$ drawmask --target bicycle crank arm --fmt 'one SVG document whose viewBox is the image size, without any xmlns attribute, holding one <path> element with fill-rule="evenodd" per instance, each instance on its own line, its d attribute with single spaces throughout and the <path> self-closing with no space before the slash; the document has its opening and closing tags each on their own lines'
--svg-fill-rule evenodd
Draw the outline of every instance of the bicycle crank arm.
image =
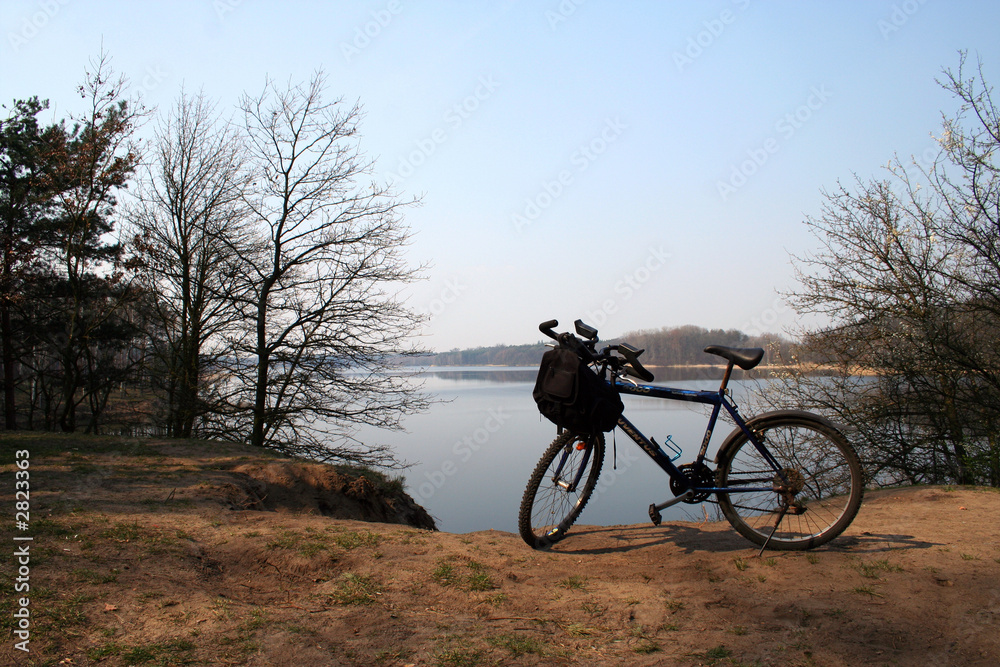
<svg viewBox="0 0 1000 667">
<path fill-rule="evenodd" d="M 695 495 L 693 490 L 688 490 L 679 496 L 660 504 L 650 504 L 648 512 L 652 523 L 657 526 L 661 524 L 662 518 L 660 511 L 672 505 L 692 499 Z"/>
</svg>

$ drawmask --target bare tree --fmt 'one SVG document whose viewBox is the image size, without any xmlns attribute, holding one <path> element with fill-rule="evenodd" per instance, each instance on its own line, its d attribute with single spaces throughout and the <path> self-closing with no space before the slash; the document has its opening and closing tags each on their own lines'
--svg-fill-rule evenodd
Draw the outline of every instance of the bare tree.
<svg viewBox="0 0 1000 667">
<path fill-rule="evenodd" d="M 835 369 L 833 377 L 820 378 L 798 375 L 787 385 L 802 405 L 827 411 L 853 427 L 858 446 L 876 483 L 944 482 L 1000 484 L 1000 441 L 996 434 L 1000 419 L 1000 291 L 1000 269 L 996 153 L 1000 140 L 997 114 L 980 68 L 978 79 L 963 79 L 961 66 L 957 73 L 946 72 L 946 86 L 962 101 L 958 115 L 945 119 L 941 158 L 927 171 L 895 160 L 887 180 L 856 183 L 827 194 L 822 216 L 806 221 L 822 245 L 818 252 L 795 260 L 802 288 L 789 296 L 800 312 L 822 315 L 831 324 L 808 334 L 803 352 Z"/>
<path fill-rule="evenodd" d="M 247 181 L 244 144 L 236 128 L 221 123 L 211 103 L 201 94 L 191 97 L 182 92 L 174 108 L 157 128 L 151 162 L 145 166 L 135 202 L 128 215 L 134 235 L 133 246 L 143 264 L 142 281 L 156 315 L 151 339 L 159 364 L 153 373 L 166 401 L 164 420 L 169 436 L 191 437 L 199 416 L 221 406 L 208 403 L 206 368 L 217 374 L 226 353 L 224 342 L 239 314 L 231 305 L 235 269 L 247 244 L 247 210 L 243 202 Z"/>
<path fill-rule="evenodd" d="M 359 106 L 324 100 L 324 75 L 318 72 L 307 84 L 280 88 L 269 80 L 260 96 L 244 96 L 241 103 L 254 183 L 245 201 L 259 234 L 255 252 L 243 251 L 242 296 L 234 301 L 246 325 L 241 337 L 232 340 L 240 362 L 233 376 L 247 410 L 229 420 L 227 428 L 250 432 L 250 443 L 323 458 L 336 458 L 363 464 L 393 465 L 399 462 L 388 448 L 354 442 L 351 428 L 362 423 L 398 429 L 401 416 L 426 407 L 426 400 L 415 385 L 393 370 L 394 358 L 416 351 L 406 341 L 421 321 L 396 295 L 402 285 L 417 278 L 419 269 L 408 266 L 401 254 L 410 234 L 400 215 L 414 201 L 402 201 L 386 186 L 370 180 L 372 165 L 358 150 Z"/>
</svg>

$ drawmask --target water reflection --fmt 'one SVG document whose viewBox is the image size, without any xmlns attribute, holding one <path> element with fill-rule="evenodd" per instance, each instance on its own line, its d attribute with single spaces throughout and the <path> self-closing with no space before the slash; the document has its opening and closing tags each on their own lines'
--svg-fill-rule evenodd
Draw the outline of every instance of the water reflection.
<svg viewBox="0 0 1000 667">
<path fill-rule="evenodd" d="M 521 382 L 533 382 L 537 373 L 537 367 L 496 368 L 449 368 L 428 368 L 419 374 L 423 376 L 449 380 L 488 382 L 500 383 Z"/>
</svg>

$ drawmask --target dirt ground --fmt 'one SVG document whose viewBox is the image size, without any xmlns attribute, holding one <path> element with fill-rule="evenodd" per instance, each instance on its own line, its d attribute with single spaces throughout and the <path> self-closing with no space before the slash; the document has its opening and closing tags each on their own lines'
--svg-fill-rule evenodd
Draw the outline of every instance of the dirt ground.
<svg viewBox="0 0 1000 667">
<path fill-rule="evenodd" d="M 0 664 L 39 665 L 828 665 L 1000 665 L 1000 494 L 996 490 L 926 487 L 869 492 L 855 522 L 841 538 L 811 552 L 767 552 L 762 556 L 724 522 L 576 528 L 549 552 L 533 552 L 514 534 L 492 531 L 454 535 L 392 524 L 335 519 L 316 512 L 315 491 L 296 487 L 305 500 L 290 508 L 243 509 L 233 502 L 232 477 L 261 464 L 250 451 L 232 446 L 96 439 L 72 441 L 0 435 L 2 541 L 8 554 L 25 543 L 12 537 L 30 535 L 30 593 L 14 593 L 18 567 L 9 554 L 0 564 Z M 14 450 L 31 451 L 29 530 L 14 531 Z M 19 597 L 30 597 L 30 653 L 15 649 Z"/>
</svg>

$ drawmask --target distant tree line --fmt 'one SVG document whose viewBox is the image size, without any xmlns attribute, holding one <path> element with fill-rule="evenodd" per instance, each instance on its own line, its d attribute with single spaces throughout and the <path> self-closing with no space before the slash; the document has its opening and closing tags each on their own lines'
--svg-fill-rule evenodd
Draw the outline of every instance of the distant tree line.
<svg viewBox="0 0 1000 667">
<path fill-rule="evenodd" d="M 402 374 L 391 372 L 399 359 L 418 352 L 406 341 L 421 320 L 395 295 L 400 286 L 419 277 L 420 267 L 408 267 L 400 254 L 410 235 L 401 214 L 411 203 L 372 179 L 372 164 L 357 148 L 361 107 L 325 99 L 322 72 L 303 85 L 281 87 L 268 80 L 259 95 L 243 95 L 233 120 L 225 120 L 204 96 L 181 93 L 174 107 L 157 117 L 151 141 L 140 142 L 137 129 L 154 115 L 142 107 L 103 54 L 92 65 L 78 91 L 86 112 L 48 125 L 41 118 L 49 103 L 35 98 L 15 100 L 0 123 L 0 353 L 4 428 L 92 432 L 154 430 L 173 437 L 222 437 L 284 451 L 369 464 L 394 465 L 393 452 L 352 440 L 353 428 L 362 423 L 397 429 L 402 415 L 424 408 L 428 401 Z"/>
<path fill-rule="evenodd" d="M 764 334 L 752 336 L 737 330 L 709 329 L 693 325 L 666 328 L 634 331 L 598 344 L 598 348 L 605 344 L 612 344 L 623 341 L 644 350 L 641 360 L 644 365 L 655 366 L 688 366 L 725 363 L 718 358 L 705 353 L 704 348 L 713 344 L 737 347 L 764 347 L 774 359 L 789 359 L 793 341 L 780 334 Z M 424 364 L 444 366 L 470 366 L 483 365 L 506 366 L 537 366 L 546 347 L 544 342 L 534 344 L 510 346 L 500 345 L 445 352 L 413 358 L 408 363 L 415 365 Z"/>
</svg>

